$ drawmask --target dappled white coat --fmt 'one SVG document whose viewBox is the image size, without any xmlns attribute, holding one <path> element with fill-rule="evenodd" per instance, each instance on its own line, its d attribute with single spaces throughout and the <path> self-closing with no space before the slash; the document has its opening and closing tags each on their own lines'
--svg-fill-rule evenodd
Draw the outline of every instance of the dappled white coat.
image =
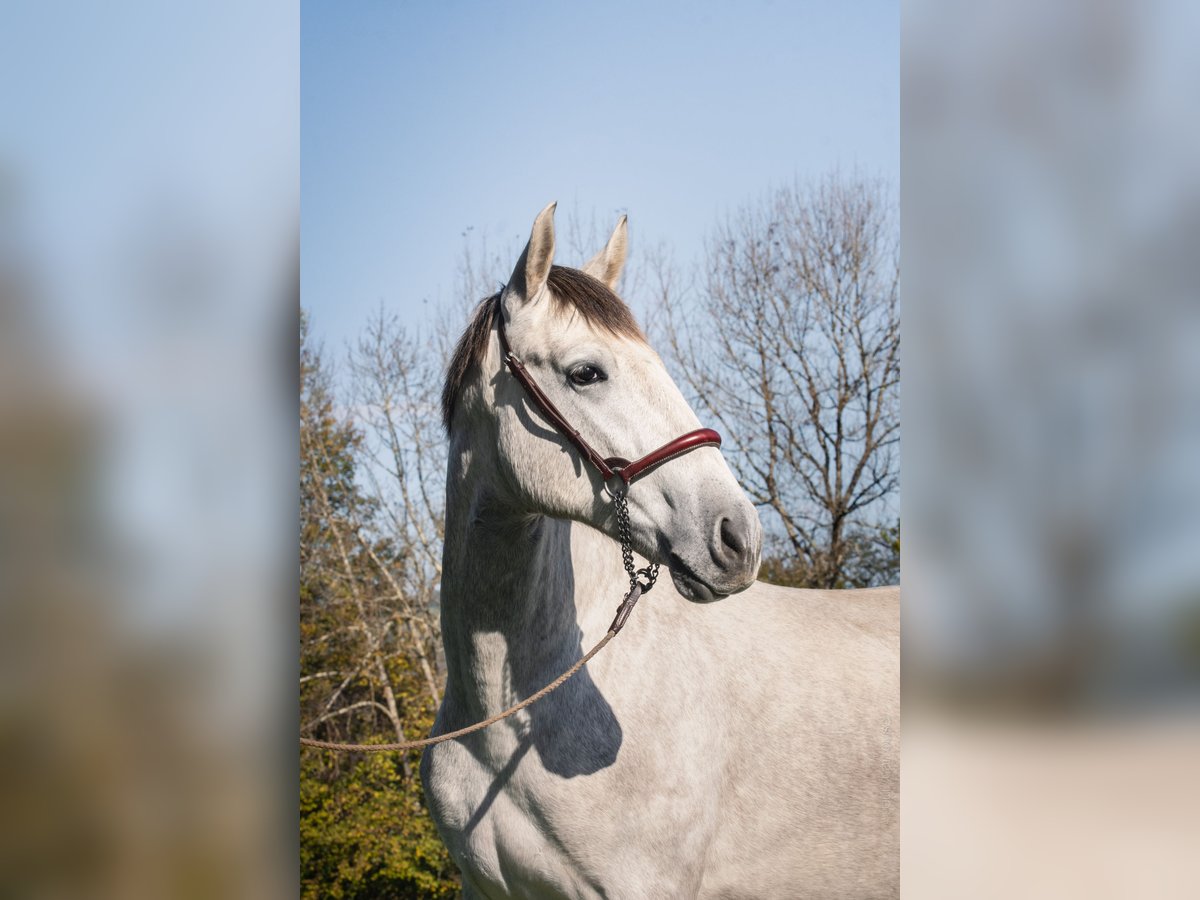
<svg viewBox="0 0 1200 900">
<path fill-rule="evenodd" d="M 757 517 L 716 448 L 702 448 L 659 468 L 632 486 L 629 497 L 635 549 L 672 569 L 639 604 L 622 633 L 573 680 L 529 709 L 486 730 L 427 749 L 421 766 L 425 791 L 442 836 L 463 873 L 465 897 L 729 898 L 890 897 L 898 895 L 899 588 L 858 591 L 798 591 L 754 582 L 762 539 Z M 597 475 L 531 405 L 502 364 L 496 334 L 458 401 L 451 441 L 441 608 L 449 683 L 434 733 L 460 728 L 503 709 L 552 680 L 602 637 L 626 588 L 611 501 Z M 653 351 L 639 340 L 615 337 L 556 307 L 544 289 L 553 254 L 553 204 L 542 212 L 502 300 L 510 343 L 564 414 L 602 453 L 634 458 L 699 424 Z M 625 259 L 624 219 L 607 246 L 584 270 L 612 286 Z M 565 376 L 584 363 L 602 368 L 606 381 L 575 387 Z M 722 522 L 740 530 L 737 554 L 722 546 Z"/>
</svg>

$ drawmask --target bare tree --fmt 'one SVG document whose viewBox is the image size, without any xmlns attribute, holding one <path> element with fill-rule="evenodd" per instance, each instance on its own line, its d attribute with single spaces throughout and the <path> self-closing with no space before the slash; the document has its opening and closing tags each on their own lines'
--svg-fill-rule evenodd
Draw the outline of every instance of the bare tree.
<svg viewBox="0 0 1200 900">
<path fill-rule="evenodd" d="M 358 470 L 371 496 L 379 500 L 381 532 L 404 557 L 403 580 L 391 585 L 397 598 L 419 611 L 427 611 L 433 603 L 441 575 L 441 550 L 444 537 L 444 486 L 446 454 L 441 428 L 439 399 L 442 364 L 437 348 L 431 346 L 422 333 L 404 327 L 395 316 L 380 310 L 368 323 L 349 359 L 351 401 L 364 438 L 356 449 L 360 452 Z"/>
<path fill-rule="evenodd" d="M 657 329 L 665 337 L 668 355 L 700 409 L 721 427 L 730 461 L 754 503 L 769 514 L 768 528 L 776 537 L 776 550 L 813 586 L 840 587 L 875 580 L 879 565 L 864 566 L 881 547 L 898 541 L 898 530 L 881 531 L 897 514 L 887 506 L 898 486 L 899 407 L 898 238 L 893 204 L 881 184 L 830 177 L 812 186 L 787 186 L 727 216 L 713 233 L 699 277 L 689 287 L 665 255 L 654 259 Z"/>
<path fill-rule="evenodd" d="M 400 509 L 398 522 L 389 506 L 359 485 L 364 455 L 371 451 L 360 427 L 338 411 L 329 374 L 317 349 L 308 344 L 302 331 L 301 366 L 301 690 L 302 730 L 342 737 L 375 735 L 380 715 L 398 740 L 405 740 L 408 728 L 424 729 L 440 701 L 440 682 L 432 662 L 438 634 L 429 614 L 427 582 L 420 573 L 429 567 L 416 536 L 424 523 L 415 500 L 411 519 Z M 408 758 L 400 760 L 406 775 L 411 772 Z"/>
<path fill-rule="evenodd" d="M 364 330 L 362 340 L 351 356 L 348 379 L 336 379 L 302 322 L 300 416 L 300 716 L 302 733 L 331 740 L 360 742 L 421 737 L 431 729 L 445 680 L 436 663 L 439 638 L 433 604 L 440 564 L 440 472 L 421 413 L 429 374 L 423 367 L 422 343 L 382 315 Z M 303 896 L 369 892 L 398 896 L 451 896 L 458 887 L 453 865 L 426 810 L 414 753 L 380 755 L 303 753 L 300 762 Z"/>
</svg>

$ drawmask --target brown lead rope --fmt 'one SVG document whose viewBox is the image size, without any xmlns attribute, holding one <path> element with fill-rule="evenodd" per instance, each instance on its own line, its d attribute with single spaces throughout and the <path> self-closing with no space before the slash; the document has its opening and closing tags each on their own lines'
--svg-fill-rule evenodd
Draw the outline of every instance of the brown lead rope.
<svg viewBox="0 0 1200 900">
<path fill-rule="evenodd" d="M 555 690 L 572 677 L 615 637 L 624 625 L 643 591 L 642 585 L 635 583 L 618 608 L 616 615 L 607 632 L 596 645 L 559 677 L 519 703 L 487 719 L 453 732 L 418 740 L 381 744 L 339 743 L 300 737 L 300 745 L 335 751 L 375 753 L 416 749 L 456 739 L 488 727 L 531 705 Z"/>
</svg>

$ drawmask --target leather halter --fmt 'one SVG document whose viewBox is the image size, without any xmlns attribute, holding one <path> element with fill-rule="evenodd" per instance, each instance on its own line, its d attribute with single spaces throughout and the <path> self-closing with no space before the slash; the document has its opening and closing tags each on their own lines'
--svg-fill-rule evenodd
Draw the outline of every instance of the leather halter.
<svg viewBox="0 0 1200 900">
<path fill-rule="evenodd" d="M 721 437 L 714 429 L 703 428 L 686 433 L 633 461 L 620 457 L 604 457 L 582 437 L 579 431 L 572 426 L 537 384 L 519 357 L 513 352 L 507 339 L 502 308 L 498 302 L 496 309 L 497 330 L 505 364 L 524 389 L 529 397 L 559 432 L 576 446 L 586 459 L 600 474 L 606 483 L 618 475 L 627 487 L 636 479 L 662 464 L 703 446 L 721 446 Z"/>
</svg>

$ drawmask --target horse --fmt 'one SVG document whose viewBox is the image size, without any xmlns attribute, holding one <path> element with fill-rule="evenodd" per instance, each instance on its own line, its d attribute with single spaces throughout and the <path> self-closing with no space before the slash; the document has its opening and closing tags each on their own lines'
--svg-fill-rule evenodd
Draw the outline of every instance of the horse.
<svg viewBox="0 0 1200 900">
<path fill-rule="evenodd" d="M 625 491 L 588 462 L 586 446 L 636 457 L 701 424 L 615 290 L 626 258 L 626 219 L 622 217 L 605 247 L 580 270 L 554 265 L 554 203 L 541 211 L 505 288 L 481 302 L 453 352 L 441 401 L 449 448 L 441 605 L 447 684 L 432 734 L 444 734 L 498 713 L 556 678 L 602 635 L 629 582 L 620 564 L 622 535 L 647 574 L 659 563 L 670 571 L 639 604 L 618 638 L 557 691 L 498 724 L 426 749 L 420 770 L 430 812 L 463 878 L 463 897 L 664 898 L 861 898 L 898 897 L 899 587 L 840 591 L 790 589 L 756 581 L 763 546 L 760 519 L 712 440 L 646 472 Z M 562 431 L 505 363 L 516 357 L 576 434 Z M 627 504 L 627 522 L 619 521 L 617 493 Z"/>
</svg>

